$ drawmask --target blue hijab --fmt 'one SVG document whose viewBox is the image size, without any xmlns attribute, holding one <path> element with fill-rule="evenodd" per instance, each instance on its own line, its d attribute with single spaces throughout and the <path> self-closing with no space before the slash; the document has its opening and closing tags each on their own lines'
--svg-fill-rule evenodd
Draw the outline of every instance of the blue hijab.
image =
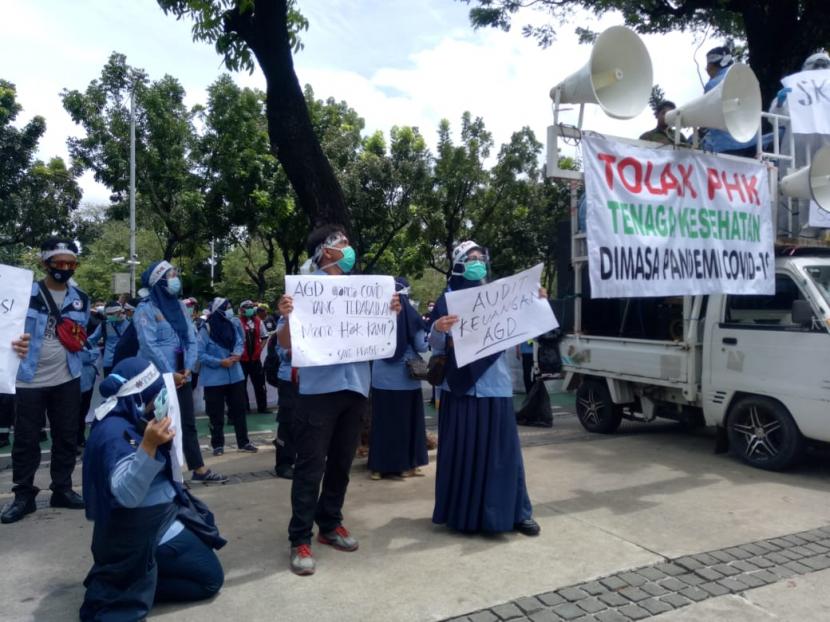
<svg viewBox="0 0 830 622">
<path fill-rule="evenodd" d="M 226 299 L 223 304 L 219 305 L 216 309 L 212 309 L 208 321 L 210 339 L 220 346 L 230 351 L 232 351 L 236 343 L 237 335 L 236 329 L 231 320 L 226 317 L 225 312 L 229 307 L 229 303 Z"/>
<path fill-rule="evenodd" d="M 135 451 L 143 436 L 144 426 L 144 405 L 151 402 L 164 386 L 164 379 L 160 376 L 139 393 L 117 398 L 117 405 L 100 420 L 94 419 L 84 452 L 83 465 L 83 491 L 86 518 L 104 526 L 109 520 L 113 508 L 118 507 L 110 487 L 110 477 L 118 462 Z M 131 357 L 123 360 L 114 367 L 111 374 L 100 383 L 99 391 L 103 397 L 108 398 L 116 395 L 121 386 L 146 370 L 152 364 L 142 357 Z M 171 469 L 169 447 L 159 447 L 157 451 L 166 462 L 165 469 Z"/>
<path fill-rule="evenodd" d="M 395 352 L 390 360 L 395 361 L 400 360 L 404 355 L 409 345 L 414 346 L 414 342 L 418 332 L 426 330 L 425 323 L 410 302 L 408 295 L 400 292 L 409 288 L 409 281 L 404 277 L 400 276 L 395 279 L 395 288 L 399 295 L 401 307 L 401 311 L 397 319 L 397 328 L 396 337 L 397 343 Z"/>
<path fill-rule="evenodd" d="M 144 287 L 149 289 L 152 302 L 157 306 L 165 319 L 172 327 L 178 336 L 182 344 L 187 343 L 189 335 L 188 321 L 178 297 L 169 293 L 167 289 L 168 281 L 166 275 L 151 286 L 150 276 L 161 261 L 152 263 L 142 274 L 142 283 Z"/>
</svg>

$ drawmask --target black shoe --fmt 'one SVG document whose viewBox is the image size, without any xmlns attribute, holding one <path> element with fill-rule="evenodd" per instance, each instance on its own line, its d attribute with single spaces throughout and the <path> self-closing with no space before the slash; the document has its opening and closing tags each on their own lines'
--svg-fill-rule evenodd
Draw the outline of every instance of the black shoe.
<svg viewBox="0 0 830 622">
<path fill-rule="evenodd" d="M 70 489 L 70 490 L 58 492 L 53 492 L 50 501 L 50 506 L 54 508 L 81 509 L 85 509 L 85 504 L 82 496 L 78 494 Z"/>
<path fill-rule="evenodd" d="M 18 497 L 6 507 L 0 516 L 0 522 L 7 524 L 13 523 L 18 521 L 26 515 L 36 511 L 36 506 L 34 497 Z"/>
<path fill-rule="evenodd" d="M 541 530 L 540 525 L 534 520 L 530 518 L 515 524 L 514 529 L 519 532 L 526 536 L 538 536 Z"/>
<path fill-rule="evenodd" d="M 280 478 L 289 479 L 289 480 L 293 479 L 294 471 L 293 467 L 289 465 L 282 465 L 275 468 L 275 475 Z"/>
</svg>

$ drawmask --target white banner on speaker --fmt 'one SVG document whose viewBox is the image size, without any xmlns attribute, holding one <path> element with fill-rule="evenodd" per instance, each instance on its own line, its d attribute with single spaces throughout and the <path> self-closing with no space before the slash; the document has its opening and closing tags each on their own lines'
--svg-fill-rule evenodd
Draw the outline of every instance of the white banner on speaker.
<svg viewBox="0 0 830 622">
<path fill-rule="evenodd" d="M 722 158 L 686 149 L 647 149 L 587 135 L 582 141 L 587 203 L 587 237 L 592 298 L 647 297 L 717 293 L 746 294 L 774 294 L 774 269 L 773 232 L 767 170 L 763 163 Z"/>
<path fill-rule="evenodd" d="M 297 368 L 373 360 L 391 357 L 396 349 L 397 315 L 390 307 L 395 288 L 393 276 L 286 275 L 285 292 L 293 298 L 294 309 L 289 322 L 292 346 L 292 364 Z"/>
<path fill-rule="evenodd" d="M 25 332 L 25 321 L 32 290 L 33 275 L 32 271 L 0 264 L 0 393 L 7 394 L 14 394 L 17 374 L 21 360 L 10 344 Z"/>
<path fill-rule="evenodd" d="M 515 275 L 480 286 L 446 293 L 448 313 L 459 317 L 459 321 L 451 330 L 457 367 L 462 367 L 474 361 L 502 351 L 556 328 L 558 323 L 547 299 L 538 298 L 542 268 L 542 263 Z"/>
<path fill-rule="evenodd" d="M 171 423 L 170 427 L 175 430 L 175 435 L 173 439 L 172 466 L 173 476 L 176 481 L 183 482 L 183 465 L 185 464 L 183 450 L 183 432 L 181 424 L 181 412 L 176 389 L 174 376 L 172 372 L 162 375 L 168 395 L 168 409 L 167 414 L 171 419 Z"/>
<path fill-rule="evenodd" d="M 794 134 L 817 134 L 830 135 L 830 69 L 805 71 L 785 77 L 781 81 L 784 86 L 791 89 L 787 96 L 787 103 L 789 110 L 791 127 Z"/>
</svg>

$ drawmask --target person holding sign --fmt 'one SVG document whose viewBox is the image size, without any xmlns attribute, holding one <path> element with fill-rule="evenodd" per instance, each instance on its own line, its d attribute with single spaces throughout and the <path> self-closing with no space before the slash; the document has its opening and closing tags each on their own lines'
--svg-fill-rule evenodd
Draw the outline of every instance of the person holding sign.
<svg viewBox="0 0 830 622">
<path fill-rule="evenodd" d="M 504 350 L 457 368 L 451 339 L 447 334 L 460 321 L 458 316 L 447 314 L 446 292 L 438 299 L 434 313 L 435 318 L 429 340 L 434 354 L 446 354 L 445 378 L 441 387 L 439 417 L 439 438 L 436 481 L 436 496 L 432 522 L 466 533 L 518 531 L 524 535 L 533 536 L 540 534 L 540 527 L 532 518 L 532 507 L 526 487 L 525 476 L 512 399 L 513 393 L 512 381 Z M 484 249 L 472 241 L 464 241 L 453 250 L 452 269 L 447 291 L 457 291 L 486 283 L 489 269 L 489 259 Z M 547 296 L 540 288 L 540 296 Z"/>
<path fill-rule="evenodd" d="M 342 509 L 349 480 L 349 472 L 358 445 L 363 415 L 366 410 L 370 385 L 370 367 L 367 361 L 299 368 L 299 384 L 293 430 L 297 453 L 292 482 L 292 515 L 289 527 L 290 551 L 290 569 L 297 575 L 312 575 L 315 570 L 315 563 L 310 546 L 314 523 L 319 527 L 318 542 L 349 552 L 357 550 L 358 542 L 343 525 Z M 316 228 L 309 236 L 306 247 L 317 275 L 342 275 L 351 272 L 355 264 L 355 254 L 342 227 L 334 224 Z M 292 349 L 290 328 L 293 298 L 286 294 L 279 301 L 279 310 L 286 322 L 278 330 L 279 346 L 288 352 Z M 398 295 L 394 294 L 391 303 L 392 310 L 398 314 L 402 308 Z"/>
<path fill-rule="evenodd" d="M 373 480 L 380 480 L 382 475 L 391 473 L 409 477 L 422 475 L 420 467 L 428 463 L 425 422 L 421 382 L 410 375 L 407 361 L 419 357 L 419 353 L 427 350 L 424 324 L 416 309 L 409 302 L 409 282 L 403 277 L 396 277 L 395 282 L 402 309 L 398 319 L 396 334 L 397 344 L 394 355 L 390 358 L 374 361 L 372 369 L 372 421 L 370 435 L 368 465 Z"/>
<path fill-rule="evenodd" d="M 41 264 L 47 276 L 33 285 L 26 320 L 26 333 L 31 334 L 31 345 L 17 372 L 15 428 L 12 455 L 14 501 L 0 514 L 0 523 L 13 523 L 36 510 L 35 498 L 40 490 L 34 486 L 34 476 L 41 462 L 40 433 L 44 423 L 44 417 L 48 417 L 52 440 L 50 473 L 52 478 L 50 506 L 74 509 L 84 509 L 83 498 L 72 490 L 72 474 L 75 466 L 79 413 L 81 406 L 80 378 L 82 366 L 80 352 L 86 339 L 85 329 L 90 316 L 89 299 L 85 293 L 69 283 L 77 266 L 78 248 L 72 240 L 50 238 L 41 245 Z"/>
<path fill-rule="evenodd" d="M 182 436 L 185 458 L 188 469 L 193 470 L 192 479 L 197 482 L 220 483 L 226 482 L 228 478 L 205 467 L 199 446 L 195 422 L 194 406 L 189 377 L 197 359 L 197 348 L 195 332 L 189 313 L 182 301 L 178 299 L 182 286 L 177 269 L 166 261 L 158 261 L 151 264 L 142 275 L 142 284 L 147 290 L 147 297 L 136 309 L 133 321 L 139 346 L 139 355 L 154 363 L 161 373 L 174 373 L 182 420 Z"/>
<path fill-rule="evenodd" d="M 242 368 L 239 362 L 243 349 L 242 335 L 235 325 L 233 313 L 229 302 L 226 298 L 216 297 L 211 304 L 209 317 L 199 330 L 198 339 L 198 359 L 201 364 L 201 376 L 204 393 L 205 409 L 210 421 L 211 441 L 214 457 L 224 454 L 224 431 L 225 405 L 227 402 L 228 416 L 234 427 L 239 451 L 255 453 L 259 450 L 249 441 L 245 408 L 245 382 Z"/>
<path fill-rule="evenodd" d="M 140 357 L 130 357 L 118 363 L 98 389 L 106 401 L 97 408 L 84 456 L 84 497 L 87 502 L 86 517 L 94 523 L 91 547 L 94 563 L 84 582 L 86 591 L 80 614 L 81 621 L 118 620 L 144 620 L 155 602 L 182 602 L 203 600 L 217 594 L 224 581 L 223 568 L 213 549 L 220 549 L 226 542 L 219 534 L 210 511 L 175 479 L 172 441 L 176 433 L 167 414 L 169 405 L 164 378 L 152 363 Z"/>
</svg>

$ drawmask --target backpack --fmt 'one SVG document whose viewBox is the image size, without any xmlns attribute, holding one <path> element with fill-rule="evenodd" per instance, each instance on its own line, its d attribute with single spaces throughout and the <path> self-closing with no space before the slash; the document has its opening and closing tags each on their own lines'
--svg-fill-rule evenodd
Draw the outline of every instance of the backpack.
<svg viewBox="0 0 830 622">
<path fill-rule="evenodd" d="M 129 325 L 120 336 L 114 350 L 112 366 L 114 367 L 121 361 L 127 358 L 137 356 L 139 352 L 139 343 L 135 326 L 133 321 L 130 321 Z"/>
<path fill-rule="evenodd" d="M 268 340 L 267 347 L 267 353 L 263 365 L 266 382 L 272 386 L 278 386 L 278 373 L 280 365 L 280 361 L 276 346 L 276 333 Z"/>
</svg>

